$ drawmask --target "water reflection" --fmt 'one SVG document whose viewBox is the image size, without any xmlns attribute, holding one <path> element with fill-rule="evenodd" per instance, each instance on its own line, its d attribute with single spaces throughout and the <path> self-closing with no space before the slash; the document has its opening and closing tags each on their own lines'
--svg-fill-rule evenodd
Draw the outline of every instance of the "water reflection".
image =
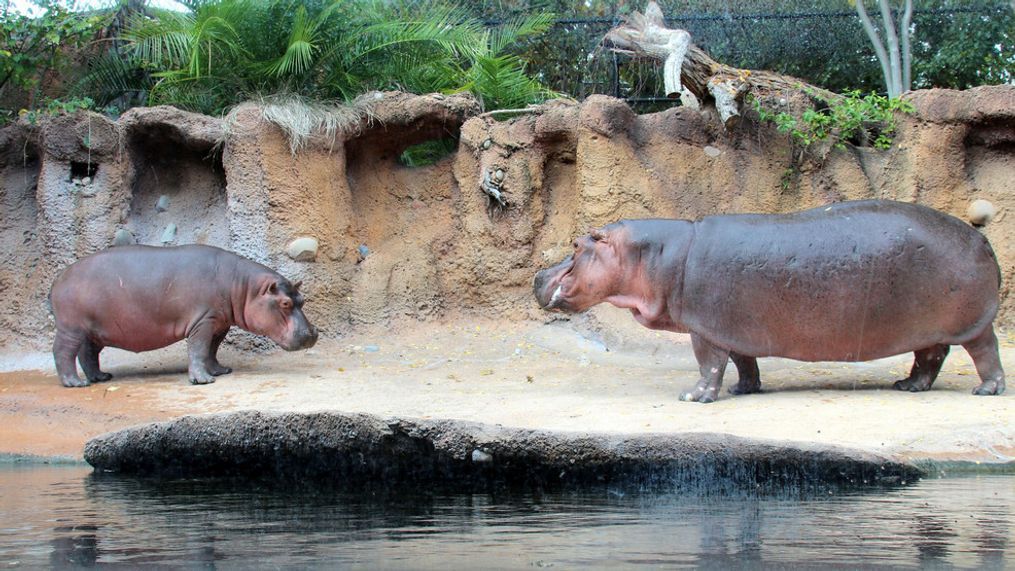
<svg viewBox="0 0 1015 571">
<path fill-rule="evenodd" d="M 0 559 L 5 565 L 54 568 L 163 566 L 197 568 L 273 567 L 504 568 L 555 566 L 559 568 L 652 566 L 713 568 L 779 568 L 791 565 L 864 567 L 1003 568 L 1015 562 L 1011 541 L 1015 503 L 1015 476 L 986 476 L 923 481 L 911 486 L 868 493 L 837 493 L 821 496 L 746 494 L 708 497 L 676 493 L 631 493 L 608 489 L 547 493 L 524 491 L 471 494 L 393 490 L 345 491 L 320 487 L 281 487 L 264 483 L 190 480 L 146 480 L 91 475 L 87 467 L 0 467 Z"/>
</svg>

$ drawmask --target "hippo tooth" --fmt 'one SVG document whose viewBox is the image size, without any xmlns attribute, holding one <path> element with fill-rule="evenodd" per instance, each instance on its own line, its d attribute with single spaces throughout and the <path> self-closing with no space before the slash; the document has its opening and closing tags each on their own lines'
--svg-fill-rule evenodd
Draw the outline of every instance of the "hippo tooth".
<svg viewBox="0 0 1015 571">
<path fill-rule="evenodd" d="M 557 300 L 560 296 L 562 291 L 562 287 L 563 286 L 559 285 L 558 286 L 552 295 L 551 298 L 549 305 L 553 305 Z"/>
</svg>

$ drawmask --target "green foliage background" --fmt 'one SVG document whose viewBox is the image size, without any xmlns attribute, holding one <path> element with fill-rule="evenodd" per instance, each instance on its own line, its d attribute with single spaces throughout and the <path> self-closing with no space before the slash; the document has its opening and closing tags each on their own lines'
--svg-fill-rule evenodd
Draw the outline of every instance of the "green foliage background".
<svg viewBox="0 0 1015 571">
<path fill-rule="evenodd" d="M 46 15 L 31 20 L 2 11 L 0 57 L 0 108 L 46 107 L 48 98 L 91 98 L 98 107 L 165 103 L 216 115 L 245 99 L 291 93 L 314 101 L 348 101 L 371 89 L 398 89 L 416 92 L 473 92 L 487 109 L 518 107 L 560 94 L 581 98 L 597 92 L 628 98 L 635 104 L 657 105 L 662 93 L 659 64 L 615 56 L 597 45 L 605 32 L 633 10 L 643 10 L 645 1 L 483 0 L 455 5 L 415 0 L 186 0 L 189 14 L 153 10 L 141 0 L 121 0 L 106 11 L 72 13 L 51 0 L 42 0 Z M 660 0 L 670 26 L 683 28 L 715 59 L 741 68 L 774 70 L 835 91 L 884 92 L 875 54 L 847 0 Z M 963 88 L 984 84 L 1013 82 L 1015 63 L 1015 20 L 1010 2 L 1003 0 L 918 0 L 914 19 L 913 88 L 938 87 Z"/>
</svg>

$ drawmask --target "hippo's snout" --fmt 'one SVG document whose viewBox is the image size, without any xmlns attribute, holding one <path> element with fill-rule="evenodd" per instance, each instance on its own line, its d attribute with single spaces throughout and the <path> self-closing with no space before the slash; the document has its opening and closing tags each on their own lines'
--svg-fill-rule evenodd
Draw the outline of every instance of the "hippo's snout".
<svg viewBox="0 0 1015 571">
<path fill-rule="evenodd" d="M 547 270 L 542 270 L 535 275 L 533 286 L 533 293 L 539 305 L 542 309 L 547 309 L 549 298 L 545 296 L 544 291 L 546 288 L 546 283 L 549 279 L 547 274 Z"/>
<path fill-rule="evenodd" d="M 279 342 L 280 346 L 287 351 L 297 351 L 311 348 L 316 344 L 319 334 L 319 330 L 304 318 L 297 319 L 297 323 L 293 329 L 291 335 L 283 342 Z"/>
<path fill-rule="evenodd" d="M 569 257 L 557 265 L 543 270 L 537 273 L 534 279 L 533 286 L 533 292 L 536 299 L 541 308 L 547 310 L 559 309 L 558 306 L 561 300 L 562 286 L 560 282 L 563 276 L 572 265 L 572 258 Z"/>
<path fill-rule="evenodd" d="M 308 349 L 314 346 L 318 339 L 318 329 L 314 326 L 308 324 L 307 328 L 298 333 L 296 337 L 297 342 L 297 346 L 294 350 Z"/>
</svg>

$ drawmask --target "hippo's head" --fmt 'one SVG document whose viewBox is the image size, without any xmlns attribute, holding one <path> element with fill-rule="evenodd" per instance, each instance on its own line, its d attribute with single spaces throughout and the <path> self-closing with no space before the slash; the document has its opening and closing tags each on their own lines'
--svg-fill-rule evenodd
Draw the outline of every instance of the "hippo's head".
<svg viewBox="0 0 1015 571">
<path fill-rule="evenodd" d="M 623 278 L 623 242 L 619 225 L 612 224 L 601 229 L 593 230 L 574 241 L 574 253 L 558 264 L 537 273 L 534 280 L 534 294 L 540 306 L 545 309 L 569 312 L 582 312 L 616 294 Z"/>
<path fill-rule="evenodd" d="M 278 275 L 267 275 L 260 280 L 244 308 L 244 316 L 247 327 L 251 332 L 268 337 L 277 343 L 285 350 L 290 351 L 310 348 L 316 343 L 318 336 L 317 328 L 310 324 L 302 310 L 304 299 L 298 290 L 302 282 L 292 283 Z"/>
</svg>

